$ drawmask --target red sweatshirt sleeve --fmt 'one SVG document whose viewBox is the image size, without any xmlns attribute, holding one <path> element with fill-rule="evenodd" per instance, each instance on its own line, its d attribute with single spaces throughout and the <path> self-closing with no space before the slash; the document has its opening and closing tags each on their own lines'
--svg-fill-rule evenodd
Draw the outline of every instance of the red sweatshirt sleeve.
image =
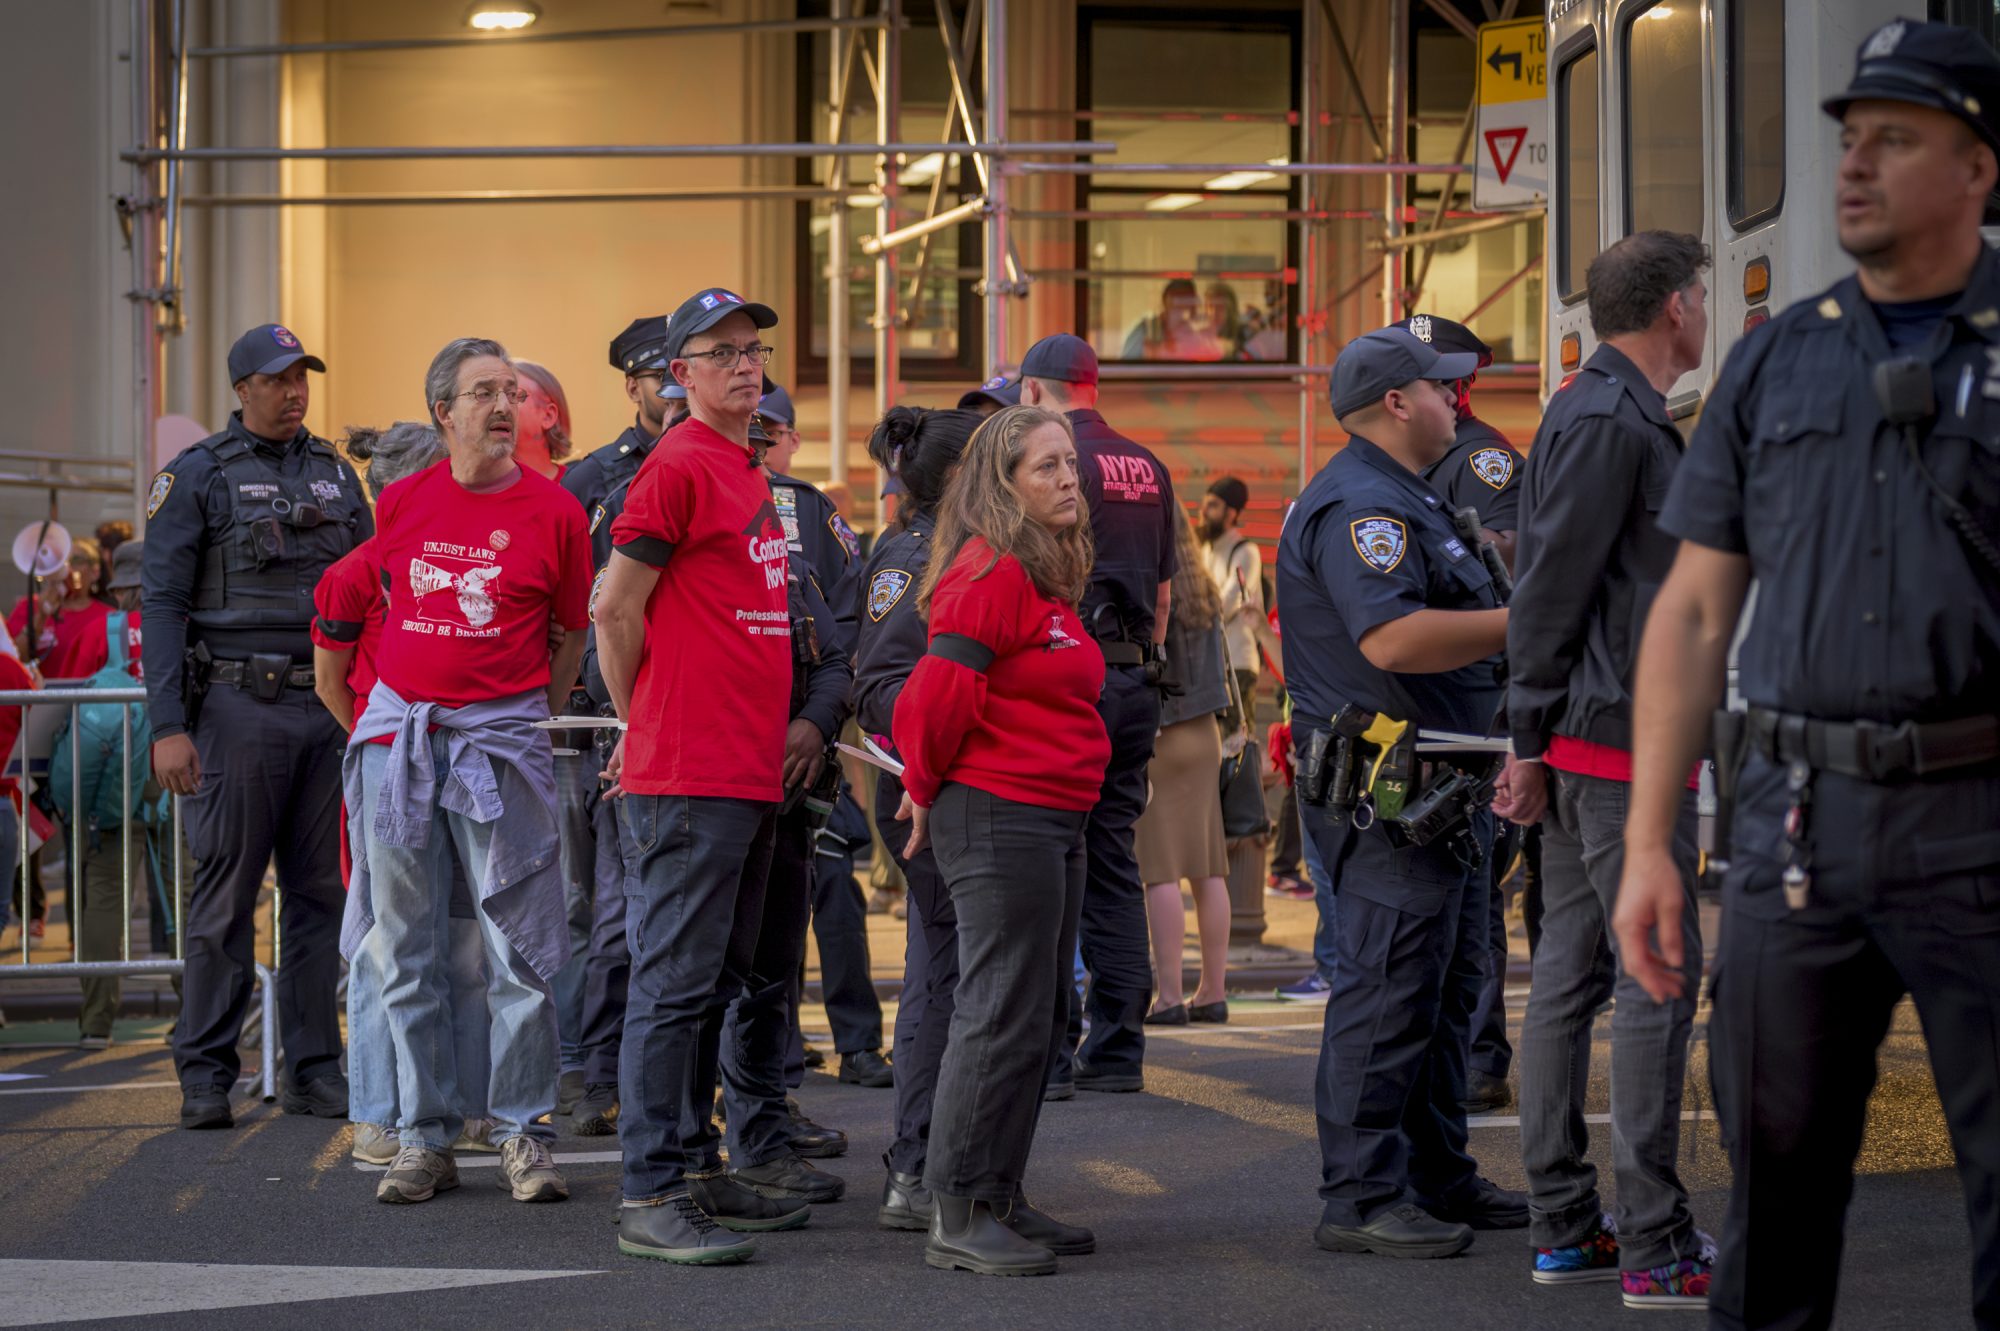
<svg viewBox="0 0 2000 1331">
<path fill-rule="evenodd" d="M 987 674 L 938 655 L 927 654 L 916 664 L 895 703 L 892 737 L 905 764 L 903 783 L 915 804 L 930 808 L 967 735 L 985 712 Z M 1006 557 L 983 578 L 974 578 L 991 557 L 982 542 L 963 551 L 935 590 L 930 610 L 930 638 L 952 633 L 974 640 L 1001 657 L 1018 645 L 1023 636 L 1022 620 L 1031 585 L 1017 561 Z"/>
</svg>

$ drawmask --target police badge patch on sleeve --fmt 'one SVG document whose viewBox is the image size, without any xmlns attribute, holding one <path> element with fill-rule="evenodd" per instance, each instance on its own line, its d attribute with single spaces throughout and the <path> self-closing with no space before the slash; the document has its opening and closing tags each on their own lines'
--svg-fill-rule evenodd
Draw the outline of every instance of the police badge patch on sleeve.
<svg viewBox="0 0 2000 1331">
<path fill-rule="evenodd" d="M 1351 538 L 1358 553 L 1367 564 L 1381 572 L 1390 572 L 1399 564 L 1407 545 L 1406 530 L 1402 522 L 1393 519 L 1377 517 L 1360 519 L 1350 523 Z"/>
<path fill-rule="evenodd" d="M 606 515 L 606 509 L 604 505 L 600 504 L 593 509 L 591 521 L 589 527 L 589 534 L 594 536 Z"/>
<path fill-rule="evenodd" d="M 595 624 L 595 614 L 603 585 L 608 569 L 608 564 L 605 569 L 600 569 L 595 575 L 592 581 L 587 604 L 587 618 L 590 623 Z"/>
<path fill-rule="evenodd" d="M 149 493 L 147 509 L 148 520 L 155 516 L 168 497 L 175 481 L 174 474 L 167 472 L 162 472 L 157 475 Z"/>
<path fill-rule="evenodd" d="M 826 524 L 846 551 L 849 559 L 858 558 L 860 551 L 860 543 L 858 537 L 846 520 L 837 512 L 833 512 L 828 515 Z"/>
<path fill-rule="evenodd" d="M 1469 466 L 1481 480 L 1495 490 L 1503 489 L 1511 480 L 1514 468 L 1515 457 L 1510 451 L 1500 448 L 1487 448 L 1475 451 L 1469 458 Z"/>
<path fill-rule="evenodd" d="M 898 569 L 883 569 L 876 574 L 870 583 L 867 607 L 872 622 L 880 622 L 900 600 L 913 580 L 908 572 Z"/>
</svg>

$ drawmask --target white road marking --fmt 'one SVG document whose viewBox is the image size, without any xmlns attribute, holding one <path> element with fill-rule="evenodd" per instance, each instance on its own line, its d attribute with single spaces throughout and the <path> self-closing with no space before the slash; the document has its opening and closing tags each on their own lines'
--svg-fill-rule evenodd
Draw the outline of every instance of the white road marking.
<svg viewBox="0 0 2000 1331">
<path fill-rule="evenodd" d="M 554 1161 L 560 1165 L 595 1164 L 622 1162 L 623 1157 L 620 1151 L 553 1152 Z M 457 1156 L 457 1165 L 462 1170 L 472 1168 L 498 1168 L 502 1158 L 496 1153 L 471 1154 L 460 1151 Z M 353 1167 L 361 1172 L 386 1172 L 388 1166 L 352 1161 Z"/>
<path fill-rule="evenodd" d="M 410 1293 L 599 1274 L 592 1270 L 501 1270 L 383 1267 L 235 1265 L 196 1263 L 0 1259 L 0 1287 L 10 1291 L 0 1303 L 0 1328 L 366 1296 Z"/>
<path fill-rule="evenodd" d="M 1520 1127 L 1522 1121 L 1518 1115 L 1476 1115 L 1467 1117 L 1468 1128 L 1491 1127 Z M 1679 1116 L 1682 1122 L 1715 1117 L 1715 1110 L 1683 1110 Z M 1608 1125 L 1613 1121 L 1609 1113 L 1585 1114 L 1584 1120 L 1587 1124 Z"/>
<path fill-rule="evenodd" d="M 2 1073 L 0 1077 L 0 1082 L 44 1079 L 47 1074 Z"/>
</svg>

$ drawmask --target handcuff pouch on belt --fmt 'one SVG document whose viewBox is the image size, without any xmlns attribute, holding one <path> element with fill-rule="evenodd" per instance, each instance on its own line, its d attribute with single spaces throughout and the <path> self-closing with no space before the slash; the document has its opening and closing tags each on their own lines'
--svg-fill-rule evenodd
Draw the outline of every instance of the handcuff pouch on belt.
<svg viewBox="0 0 2000 1331">
<path fill-rule="evenodd" d="M 293 665 L 292 656 L 284 653 L 252 653 L 246 658 L 241 687 L 262 703 L 275 703 L 282 696 Z"/>
</svg>

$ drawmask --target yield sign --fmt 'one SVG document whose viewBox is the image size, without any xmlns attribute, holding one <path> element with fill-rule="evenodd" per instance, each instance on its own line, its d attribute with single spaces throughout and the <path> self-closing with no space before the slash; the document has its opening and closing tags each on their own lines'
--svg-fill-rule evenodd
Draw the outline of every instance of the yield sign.
<svg viewBox="0 0 2000 1331">
<path fill-rule="evenodd" d="M 1506 183 L 1520 152 L 1527 135 L 1527 129 L 1524 125 L 1486 130 L 1483 136 L 1501 184 Z"/>
</svg>

